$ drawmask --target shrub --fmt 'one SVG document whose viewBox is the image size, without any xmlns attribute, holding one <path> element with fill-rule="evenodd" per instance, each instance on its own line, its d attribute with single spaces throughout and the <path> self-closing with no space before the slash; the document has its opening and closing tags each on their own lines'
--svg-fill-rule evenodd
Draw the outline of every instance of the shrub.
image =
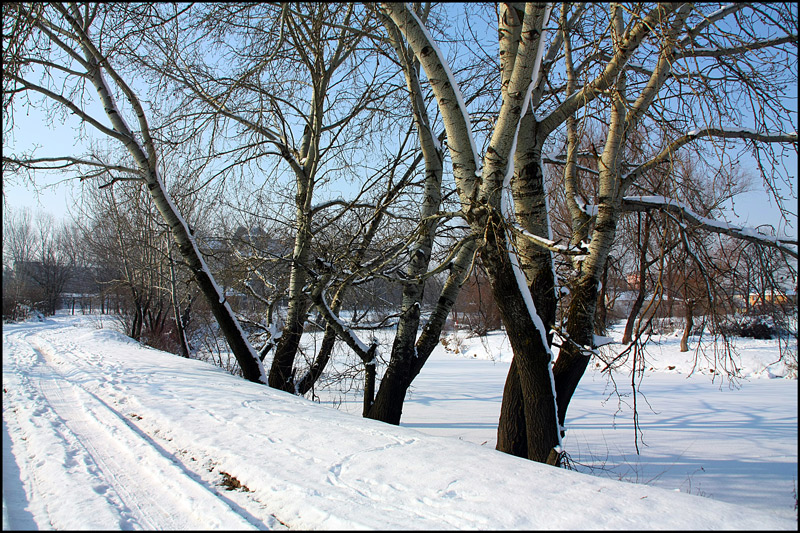
<svg viewBox="0 0 800 533">
<path fill-rule="evenodd" d="M 725 328 L 728 335 L 758 339 L 772 339 L 777 337 L 779 332 L 769 319 L 765 317 L 743 317 L 734 320 Z"/>
</svg>

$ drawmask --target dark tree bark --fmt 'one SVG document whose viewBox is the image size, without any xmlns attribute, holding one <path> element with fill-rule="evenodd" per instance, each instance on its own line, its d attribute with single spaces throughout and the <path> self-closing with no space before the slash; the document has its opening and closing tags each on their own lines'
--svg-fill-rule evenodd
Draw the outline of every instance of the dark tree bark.
<svg viewBox="0 0 800 533">
<path fill-rule="evenodd" d="M 693 327 L 693 317 L 694 299 L 687 298 L 685 302 L 685 326 L 680 343 L 680 352 L 689 352 L 688 340 L 691 334 Z"/>
<path fill-rule="evenodd" d="M 528 114 L 523 121 L 515 167 L 519 169 L 514 178 L 513 193 L 516 207 L 515 213 L 520 226 L 531 233 L 544 237 L 549 237 L 543 172 L 540 165 L 541 151 L 536 144 L 536 133 L 532 115 Z M 552 342 L 551 329 L 555 323 L 557 305 L 551 255 L 549 251 L 541 247 L 520 239 L 520 262 L 528 280 L 535 308 L 545 327 L 548 347 Z M 525 404 L 522 399 L 522 388 L 515 357 L 511 364 L 505 385 L 498 428 L 496 449 L 516 456 L 527 457 L 528 451 Z M 537 359 L 550 361 L 550 353 L 546 350 L 536 355 Z"/>
<path fill-rule="evenodd" d="M 563 426 L 565 421 L 567 408 L 581 378 L 587 367 L 591 357 L 584 351 L 583 346 L 594 346 L 594 316 L 597 297 L 597 280 L 592 277 L 584 277 L 573 289 L 573 295 L 568 311 L 566 332 L 568 337 L 563 343 L 553 369 L 554 373 L 559 424 Z"/>
<path fill-rule="evenodd" d="M 380 382 L 374 401 L 365 416 L 374 419 L 393 424 L 399 424 L 407 391 L 438 343 L 442 328 L 456 300 L 460 288 L 467 278 L 476 250 L 474 240 L 469 240 L 463 244 L 451 265 L 448 277 L 442 289 L 436 306 L 418 338 L 414 341 L 420 323 L 419 316 L 420 310 L 418 305 L 411 305 L 407 312 L 410 316 L 402 316 L 393 345 L 389 364 Z"/>
<path fill-rule="evenodd" d="M 507 253 L 500 251 L 505 249 L 505 239 L 496 234 L 481 251 L 481 258 L 489 275 L 494 297 L 500 311 L 513 352 L 517 377 L 510 376 L 507 381 L 506 389 L 514 393 L 521 392 L 521 405 L 524 416 L 525 437 L 527 441 L 526 457 L 537 462 L 547 462 L 552 450 L 559 445 L 558 425 L 556 417 L 556 408 L 550 372 L 550 357 L 547 342 L 534 323 L 516 280 L 516 275 Z M 509 415 L 504 422 L 506 428 L 511 428 L 521 421 L 517 400 L 512 398 L 505 410 Z M 511 445 L 509 449 L 516 452 L 521 445 L 522 431 L 509 432 L 509 436 L 503 438 L 503 443 Z M 515 383 L 518 379 L 519 387 Z"/>
<path fill-rule="evenodd" d="M 635 322 L 642 307 L 646 296 L 646 280 L 647 270 L 649 265 L 647 259 L 647 245 L 650 235 L 650 215 L 645 215 L 644 235 L 638 239 L 639 255 L 639 265 L 637 295 L 628 316 L 622 340 L 622 344 L 629 344 L 632 339 L 633 331 Z"/>
</svg>

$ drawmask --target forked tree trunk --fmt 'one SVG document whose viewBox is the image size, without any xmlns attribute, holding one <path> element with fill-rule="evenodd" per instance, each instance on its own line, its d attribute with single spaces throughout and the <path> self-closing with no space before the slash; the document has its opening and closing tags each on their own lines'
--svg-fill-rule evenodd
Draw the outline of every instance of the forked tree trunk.
<svg viewBox="0 0 800 533">
<path fill-rule="evenodd" d="M 410 260 L 406 272 L 406 281 L 403 285 L 401 311 L 388 365 L 376 394 L 370 398 L 369 406 L 365 395 L 364 416 L 394 424 L 399 424 L 407 390 L 432 351 L 436 343 L 425 343 L 421 346 L 419 341 L 435 336 L 437 342 L 444 320 L 440 317 L 446 316 L 452 306 L 463 279 L 452 281 L 454 271 L 457 278 L 466 268 L 461 264 L 454 265 L 436 309 L 419 339 L 420 309 L 424 291 L 422 277 L 428 270 L 438 219 L 433 217 L 439 210 L 441 202 L 441 183 L 443 171 L 443 155 L 438 141 L 435 137 L 430 125 L 417 72 L 418 65 L 404 47 L 398 28 L 388 17 L 382 16 L 381 20 L 388 33 L 389 39 L 402 65 L 425 165 L 424 199 L 420 207 L 419 233 L 410 250 Z M 372 390 L 374 394 L 375 364 L 366 369 L 372 371 Z"/>
<path fill-rule="evenodd" d="M 541 152 L 536 145 L 534 120 L 532 114 L 527 114 L 523 120 L 518 141 L 518 149 L 514 167 L 519 169 L 512 183 L 516 219 L 522 228 L 536 235 L 549 238 L 547 205 L 543 174 L 541 170 Z M 557 303 L 551 252 L 523 239 L 517 239 L 521 266 L 530 284 L 530 290 L 535 308 L 545 327 L 548 347 L 552 341 L 551 329 L 555 323 Z M 519 457 L 528 457 L 528 437 L 525 406 L 515 353 L 505 384 L 498 427 L 496 449 Z M 537 360 L 549 360 L 550 354 L 542 347 L 543 351 L 535 356 Z"/>
<path fill-rule="evenodd" d="M 536 324 L 519 287 L 515 268 L 510 261 L 504 221 L 498 219 L 508 160 L 513 154 L 513 147 L 520 120 L 527 110 L 530 82 L 542 56 L 537 53 L 550 7 L 526 4 L 523 21 L 519 21 L 519 11 L 510 6 L 502 6 L 500 48 L 503 100 L 501 111 L 481 168 L 467 113 L 448 67 L 430 37 L 408 8 L 384 2 L 380 7 L 398 26 L 424 68 L 436 98 L 447 133 L 448 143 L 453 160 L 453 176 L 469 223 L 476 235 L 484 236 L 486 240 L 481 249 L 481 259 L 489 275 L 494 297 L 500 311 L 514 354 L 519 386 L 511 379 L 509 389 L 521 391 L 529 459 L 546 463 L 558 441 L 558 427 L 550 373 L 550 359 L 547 340 L 541 324 Z M 573 93 L 563 105 L 543 120 L 540 134 L 543 139 L 579 107 L 594 98 L 618 78 L 624 65 L 662 14 L 661 9 L 649 13 L 642 22 L 629 30 L 623 46 L 618 46 L 613 60 L 599 77 L 583 90 Z M 593 298 L 587 303 L 589 340 L 591 346 L 599 271 L 592 275 L 587 293 Z M 603 241 L 604 249 L 595 252 L 595 261 L 602 269 L 612 243 Z M 604 204 L 614 196 L 613 191 L 600 190 L 600 219 L 607 215 Z M 603 160 L 605 168 L 619 170 L 617 162 Z M 622 125 L 612 126 L 617 137 L 621 138 Z M 616 152 L 616 143 L 607 144 L 606 151 Z M 610 220 L 612 241 L 614 228 Z M 584 370 L 578 369 L 577 380 Z"/>
<path fill-rule="evenodd" d="M 412 329 L 412 324 L 419 325 L 419 306 L 412 306 L 408 311 L 412 316 L 401 317 L 394 343 L 389 364 L 382 378 L 374 400 L 366 417 L 394 424 L 399 424 L 407 391 L 413 380 L 418 374 L 434 349 L 438 344 L 442 328 L 454 304 L 461 286 L 468 277 L 476 249 L 474 241 L 470 240 L 464 244 L 457 254 L 451 266 L 451 270 L 443 288 L 436 306 L 415 343 L 412 339 L 405 336 L 416 336 L 416 330 Z"/>
<path fill-rule="evenodd" d="M 519 287 L 507 252 L 498 251 L 498 244 L 505 246 L 504 239 L 491 238 L 481 252 L 481 258 L 489 277 L 495 301 L 499 308 L 514 355 L 514 363 L 509 375 L 504 392 L 512 395 L 508 400 L 504 399 L 502 419 L 504 430 L 498 432 L 498 446 L 503 446 L 503 450 L 539 462 L 547 462 L 553 449 L 559 444 L 558 426 L 550 370 L 550 357 L 546 341 L 534 323 Z M 523 438 L 526 442 L 525 455 L 521 454 Z M 523 419 L 525 432 L 522 432 Z"/>
<path fill-rule="evenodd" d="M 610 102 L 610 121 L 603 152 L 598 162 L 599 171 L 598 204 L 596 219 L 587 255 L 582 264 L 581 273 L 574 285 L 566 319 L 566 331 L 567 335 L 553 369 L 555 381 L 559 425 L 564 426 L 567 408 L 590 360 L 595 343 L 594 336 L 599 284 L 615 239 L 617 222 L 619 217 L 622 196 L 624 192 L 620 176 L 622 152 L 626 142 L 626 78 L 623 70 L 616 82 L 616 90 Z M 618 53 L 622 53 L 623 20 L 621 6 L 615 6 L 612 11 L 612 26 L 615 30 L 614 45 Z"/>
</svg>

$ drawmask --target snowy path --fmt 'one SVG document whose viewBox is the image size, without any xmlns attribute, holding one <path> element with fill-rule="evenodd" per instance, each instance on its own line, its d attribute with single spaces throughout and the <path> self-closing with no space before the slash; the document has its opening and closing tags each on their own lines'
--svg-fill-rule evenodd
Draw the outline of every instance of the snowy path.
<svg viewBox="0 0 800 533">
<path fill-rule="evenodd" d="M 44 335 L 22 332 L 9 334 L 4 340 L 3 349 L 25 356 L 16 359 L 15 382 L 4 384 L 14 395 L 35 401 L 36 409 L 29 413 L 20 413 L 11 423 L 20 423 L 22 432 L 31 437 L 15 444 L 14 456 L 26 456 L 38 468 L 29 470 L 17 466 L 31 478 L 23 481 L 29 488 L 36 487 L 43 501 L 30 503 L 42 506 L 52 526 L 58 529 L 86 528 L 101 529 L 115 526 L 121 529 L 178 530 L 254 528 L 252 524 L 226 504 L 213 488 L 192 476 L 188 468 L 173 454 L 166 450 L 136 426 L 131 418 L 80 385 L 88 376 L 69 363 L 80 360 L 91 363 L 93 354 L 71 350 L 62 344 L 56 348 Z M 78 516 L 73 508 L 47 498 L 47 492 L 62 492 L 66 486 L 85 505 L 93 509 L 93 523 L 86 524 L 82 513 Z M 15 402 L 4 396 L 17 410 L 24 409 L 27 402 Z M 50 442 L 30 442 L 30 438 L 46 439 Z M 80 515 L 80 523 L 72 520 Z"/>
</svg>

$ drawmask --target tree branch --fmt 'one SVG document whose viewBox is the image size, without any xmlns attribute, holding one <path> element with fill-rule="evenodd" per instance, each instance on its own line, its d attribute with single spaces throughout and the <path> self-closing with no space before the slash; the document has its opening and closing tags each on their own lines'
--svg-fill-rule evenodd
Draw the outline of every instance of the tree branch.
<svg viewBox="0 0 800 533">
<path fill-rule="evenodd" d="M 736 226 L 704 217 L 696 213 L 681 202 L 661 196 L 628 196 L 623 198 L 622 205 L 623 210 L 629 212 L 657 210 L 663 211 L 674 216 L 681 221 L 686 221 L 706 231 L 723 234 L 760 245 L 774 248 L 793 257 L 798 258 L 798 251 L 789 247 L 798 245 L 797 239 L 766 235 L 760 232 L 755 228 Z"/>
<path fill-rule="evenodd" d="M 705 128 L 700 130 L 694 130 L 675 140 L 660 153 L 647 162 L 632 170 L 623 177 L 623 186 L 627 187 L 640 176 L 671 157 L 679 148 L 701 137 L 714 137 L 726 139 L 745 139 L 762 142 L 775 143 L 798 143 L 797 133 L 783 134 L 760 133 L 745 128 L 735 129 L 711 128 Z"/>
</svg>

